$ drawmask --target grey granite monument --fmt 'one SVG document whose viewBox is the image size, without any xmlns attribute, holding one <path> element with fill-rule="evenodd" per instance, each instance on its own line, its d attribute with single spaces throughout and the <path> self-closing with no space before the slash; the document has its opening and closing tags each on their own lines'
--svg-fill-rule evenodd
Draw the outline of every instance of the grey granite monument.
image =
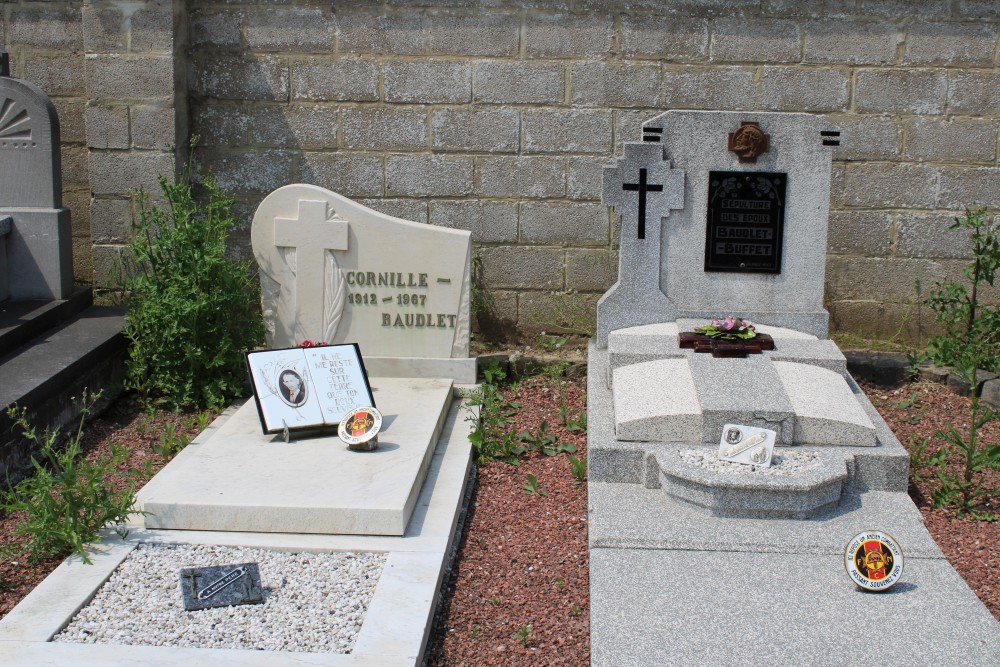
<svg viewBox="0 0 1000 667">
<path fill-rule="evenodd" d="M 788 114 L 670 111 L 643 124 L 644 142 L 627 142 L 617 165 L 605 167 L 602 201 L 623 217 L 619 280 L 598 303 L 598 346 L 604 349 L 610 331 L 628 326 L 674 320 L 683 317 L 711 317 L 723 311 L 737 311 L 754 322 L 789 327 L 825 338 L 828 316 L 822 305 L 832 147 L 839 144 L 839 131 L 820 117 L 801 113 Z M 750 161 L 729 149 L 730 137 L 755 119 L 742 134 L 760 135 L 770 148 Z M 766 266 L 758 259 L 743 267 L 732 263 L 744 250 L 777 260 L 777 266 Z M 775 229 L 752 220 L 770 211 L 775 216 Z M 759 188 L 767 188 L 763 198 L 749 197 Z M 706 227 L 711 213 L 716 213 L 716 226 Z M 707 245 L 706 233 L 714 230 L 714 242 Z M 723 202 L 757 208 L 722 207 Z"/>
<path fill-rule="evenodd" d="M 619 280 L 598 302 L 598 333 L 588 352 L 588 489 L 591 601 L 591 657 L 593 665 L 718 663 L 743 665 L 751 651 L 760 665 L 799 661 L 806 643 L 840 659 L 856 650 L 858 635 L 817 626 L 815 618 L 854 619 L 876 613 L 910 621 L 891 632 L 894 649 L 903 653 L 922 643 L 930 627 L 914 617 L 940 618 L 944 596 L 955 614 L 975 620 L 969 638 L 962 627 L 947 634 L 948 650 L 980 664 L 989 650 L 980 641 L 997 627 L 988 612 L 965 586 L 952 587 L 947 596 L 932 594 L 933 581 L 957 579 L 926 530 L 907 492 L 909 456 L 847 372 L 844 354 L 826 337 L 828 320 L 823 298 L 832 151 L 841 133 L 821 117 L 797 113 L 670 111 L 644 123 L 642 141 L 626 143 L 621 159 L 604 169 L 603 201 L 622 217 Z M 896 595 L 859 598 L 844 568 L 844 549 L 854 535 L 876 527 L 894 536 L 907 554 L 934 566 L 903 574 L 903 587 Z M 773 340 L 751 346 L 735 341 L 717 347 L 693 330 L 728 316 L 747 318 Z M 727 460 L 743 440 L 731 434 L 774 433 L 769 465 Z M 773 616 L 779 609 L 794 609 L 793 615 Z"/>
<path fill-rule="evenodd" d="M 32 83 L 10 77 L 6 65 L 0 78 L 0 175 L 0 245 L 3 249 L 0 253 L 0 299 L 64 299 L 72 293 L 73 281 L 70 211 L 62 206 L 59 124 L 55 109 L 45 93 Z M 4 234 L 3 218 L 9 218 L 9 231 Z"/>
</svg>

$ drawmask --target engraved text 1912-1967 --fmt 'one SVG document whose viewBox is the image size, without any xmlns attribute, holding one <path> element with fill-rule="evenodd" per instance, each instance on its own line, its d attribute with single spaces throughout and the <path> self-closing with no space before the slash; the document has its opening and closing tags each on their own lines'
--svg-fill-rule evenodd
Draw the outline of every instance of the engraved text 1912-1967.
<svg viewBox="0 0 1000 667">
<path fill-rule="evenodd" d="M 755 172 L 721 172 L 711 171 L 709 175 L 705 260 L 705 271 L 771 273 L 780 273 L 784 219 L 784 210 L 787 176 L 783 173 Z"/>
</svg>

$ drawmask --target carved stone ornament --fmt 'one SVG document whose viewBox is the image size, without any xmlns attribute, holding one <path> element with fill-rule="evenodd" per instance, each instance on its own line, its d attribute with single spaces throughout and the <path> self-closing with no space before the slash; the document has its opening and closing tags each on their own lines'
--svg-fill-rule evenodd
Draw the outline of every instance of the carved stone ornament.
<svg viewBox="0 0 1000 667">
<path fill-rule="evenodd" d="M 755 122 L 743 121 L 740 125 L 739 129 L 728 134 L 728 149 L 737 155 L 740 163 L 755 163 L 758 157 L 769 150 L 769 135 L 759 128 L 759 124 Z"/>
</svg>

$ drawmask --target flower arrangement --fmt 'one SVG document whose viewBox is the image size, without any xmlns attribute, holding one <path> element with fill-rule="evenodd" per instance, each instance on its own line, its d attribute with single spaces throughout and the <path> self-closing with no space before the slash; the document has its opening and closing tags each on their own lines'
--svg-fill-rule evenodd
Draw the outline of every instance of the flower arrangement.
<svg viewBox="0 0 1000 667">
<path fill-rule="evenodd" d="M 757 333 L 753 325 L 748 321 L 742 318 L 731 315 L 727 315 L 724 320 L 713 319 L 709 325 L 695 328 L 694 332 L 714 339 L 723 340 L 747 340 L 756 337 Z"/>
<path fill-rule="evenodd" d="M 305 339 L 297 345 L 301 348 L 319 347 L 330 345 L 326 342 L 319 342 L 313 341 L 309 339 Z"/>
</svg>

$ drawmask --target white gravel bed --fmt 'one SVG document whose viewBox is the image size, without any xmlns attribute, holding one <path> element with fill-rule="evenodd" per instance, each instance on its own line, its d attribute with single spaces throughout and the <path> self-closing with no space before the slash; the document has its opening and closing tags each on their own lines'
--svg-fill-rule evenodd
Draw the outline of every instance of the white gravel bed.
<svg viewBox="0 0 1000 667">
<path fill-rule="evenodd" d="M 800 452 L 792 451 L 777 453 L 773 453 L 770 467 L 766 467 L 736 463 L 719 459 L 717 450 L 690 449 L 679 452 L 681 457 L 688 464 L 725 474 L 752 474 L 766 476 L 785 476 L 797 474 L 820 467 L 821 463 L 820 457 L 814 452 Z"/>
<path fill-rule="evenodd" d="M 120 565 L 87 606 L 52 641 L 65 642 L 309 652 L 350 653 L 363 622 L 387 556 L 377 553 L 288 553 L 257 549 L 190 545 L 143 545 L 136 548 Z M 179 568 L 245 563 L 258 562 L 265 603 L 184 611 L 179 584 Z"/>
</svg>

